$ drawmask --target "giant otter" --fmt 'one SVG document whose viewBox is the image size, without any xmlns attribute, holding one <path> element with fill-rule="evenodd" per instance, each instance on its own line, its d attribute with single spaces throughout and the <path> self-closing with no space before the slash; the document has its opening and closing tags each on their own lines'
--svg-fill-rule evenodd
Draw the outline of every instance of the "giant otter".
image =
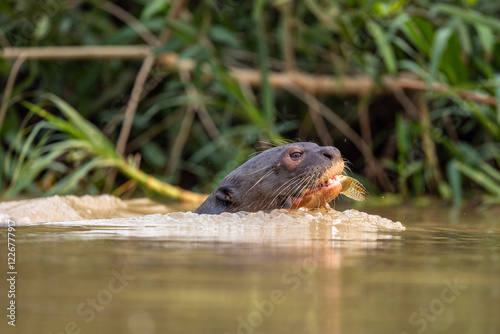
<svg viewBox="0 0 500 334">
<path fill-rule="evenodd" d="M 294 209 L 302 207 L 309 208 L 329 207 L 328 202 L 335 198 L 343 188 L 339 180 L 344 167 L 344 161 L 338 149 L 330 146 L 319 146 L 315 143 L 305 142 L 298 142 L 269 149 L 255 156 L 237 168 L 224 178 L 217 187 L 195 212 L 201 214 L 219 214 L 223 212 L 232 212 L 245 211 L 249 212 L 268 211 L 281 208 Z"/>
</svg>

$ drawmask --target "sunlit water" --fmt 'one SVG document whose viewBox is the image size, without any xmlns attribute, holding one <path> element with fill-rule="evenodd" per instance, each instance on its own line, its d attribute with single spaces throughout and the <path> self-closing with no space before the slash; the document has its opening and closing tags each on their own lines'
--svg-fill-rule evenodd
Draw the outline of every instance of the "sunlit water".
<svg viewBox="0 0 500 334">
<path fill-rule="evenodd" d="M 353 210 L 331 213 L 304 211 L 202 216 L 191 213 L 178 213 L 150 215 L 140 217 L 30 224 L 16 227 L 16 328 L 8 327 L 5 306 L 0 327 L 18 333 L 373 333 L 500 333 L 500 220 L 495 213 L 480 215 L 471 210 L 454 213 L 445 209 L 398 208 L 374 212 L 393 221 Z M 6 226 L 0 229 L 1 270 L 3 276 L 7 271 Z M 2 280 L 2 300 L 6 300 L 8 285 Z"/>
</svg>

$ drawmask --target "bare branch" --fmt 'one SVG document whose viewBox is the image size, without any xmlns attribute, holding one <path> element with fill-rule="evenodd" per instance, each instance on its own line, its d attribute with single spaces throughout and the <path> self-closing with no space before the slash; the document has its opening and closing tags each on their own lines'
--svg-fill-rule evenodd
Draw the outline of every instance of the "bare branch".
<svg viewBox="0 0 500 334">
<path fill-rule="evenodd" d="M 111 58 L 130 59 L 142 60 L 150 54 L 151 50 L 151 46 L 141 45 L 135 45 L 133 46 L 80 46 L 48 47 L 7 47 L 0 51 L 0 57 L 7 59 L 15 59 L 22 55 L 27 59 L 38 59 L 51 60 L 64 59 L 68 60 L 87 59 L 107 59 Z"/>
<path fill-rule="evenodd" d="M 9 104 L 10 99 L 13 89 L 16 78 L 20 68 L 25 61 L 25 57 L 22 55 L 17 58 L 12 67 L 7 81 L 2 100 L 0 107 L 0 130 L 2 129 L 3 123 Z"/>
<path fill-rule="evenodd" d="M 433 83 L 429 84 L 408 73 L 397 76 L 385 76 L 381 77 L 382 87 L 373 81 L 371 77 L 363 75 L 337 77 L 329 75 L 312 75 L 294 71 L 292 72 L 271 72 L 269 76 L 269 82 L 276 89 L 288 89 L 291 85 L 300 87 L 311 94 L 348 95 L 362 96 L 371 90 L 375 94 L 388 93 L 394 90 L 394 86 L 403 89 L 422 91 L 431 90 L 437 92 L 454 92 L 463 99 L 470 100 L 478 103 L 496 106 L 497 102 L 496 97 L 476 92 L 465 90 L 455 90 L 447 84 L 439 83 Z M 0 51 L 0 56 L 7 59 L 13 59 L 18 57 L 23 53 L 27 59 L 98 59 L 111 58 L 134 59 L 145 59 L 151 52 L 151 46 L 93 46 L 59 47 L 43 47 L 21 48 L 9 47 Z M 157 57 L 156 61 L 165 66 L 177 70 L 192 70 L 196 64 L 190 59 L 179 60 L 176 53 L 165 53 Z M 244 81 L 252 86 L 260 86 L 262 81 L 260 69 L 245 69 L 233 67 L 229 67 L 230 74 L 238 81 Z M 207 79 L 212 77 L 206 68 Z"/>
</svg>

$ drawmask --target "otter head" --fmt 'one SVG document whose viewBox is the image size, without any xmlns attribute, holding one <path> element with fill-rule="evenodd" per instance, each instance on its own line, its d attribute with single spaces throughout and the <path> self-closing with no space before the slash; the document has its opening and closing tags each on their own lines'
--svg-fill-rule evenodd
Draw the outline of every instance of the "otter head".
<svg viewBox="0 0 500 334">
<path fill-rule="evenodd" d="M 330 146 L 319 146 L 313 143 L 305 142 L 298 142 L 269 149 L 259 154 L 238 167 L 222 180 L 218 186 L 207 199 L 195 212 L 203 214 L 219 214 L 223 212 L 232 212 L 245 211 L 249 212 L 268 211 L 281 208 L 296 209 L 301 207 L 312 208 L 328 207 L 328 203 L 340 193 L 342 187 L 337 178 L 342 172 L 344 168 L 344 162 L 338 149 Z"/>
</svg>

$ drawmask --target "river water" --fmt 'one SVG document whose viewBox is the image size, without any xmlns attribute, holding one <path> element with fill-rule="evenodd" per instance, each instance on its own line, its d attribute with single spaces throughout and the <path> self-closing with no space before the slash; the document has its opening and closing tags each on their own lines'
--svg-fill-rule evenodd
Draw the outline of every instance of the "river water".
<svg viewBox="0 0 500 334">
<path fill-rule="evenodd" d="M 398 207 L 387 209 L 365 209 L 369 214 L 353 210 L 339 212 L 285 211 L 251 214 L 198 215 L 184 212 L 109 219 L 86 219 L 15 225 L 16 273 L 15 278 L 16 328 L 9 327 L 7 313 L 9 283 L 3 278 L 0 291 L 4 306 L 0 327 L 16 333 L 247 333 L 500 333 L 500 220 L 497 212 L 478 213 L 474 209 L 457 211 L 441 208 Z M 5 215 L 0 230 L 1 275 L 7 274 L 7 219 Z"/>
</svg>

